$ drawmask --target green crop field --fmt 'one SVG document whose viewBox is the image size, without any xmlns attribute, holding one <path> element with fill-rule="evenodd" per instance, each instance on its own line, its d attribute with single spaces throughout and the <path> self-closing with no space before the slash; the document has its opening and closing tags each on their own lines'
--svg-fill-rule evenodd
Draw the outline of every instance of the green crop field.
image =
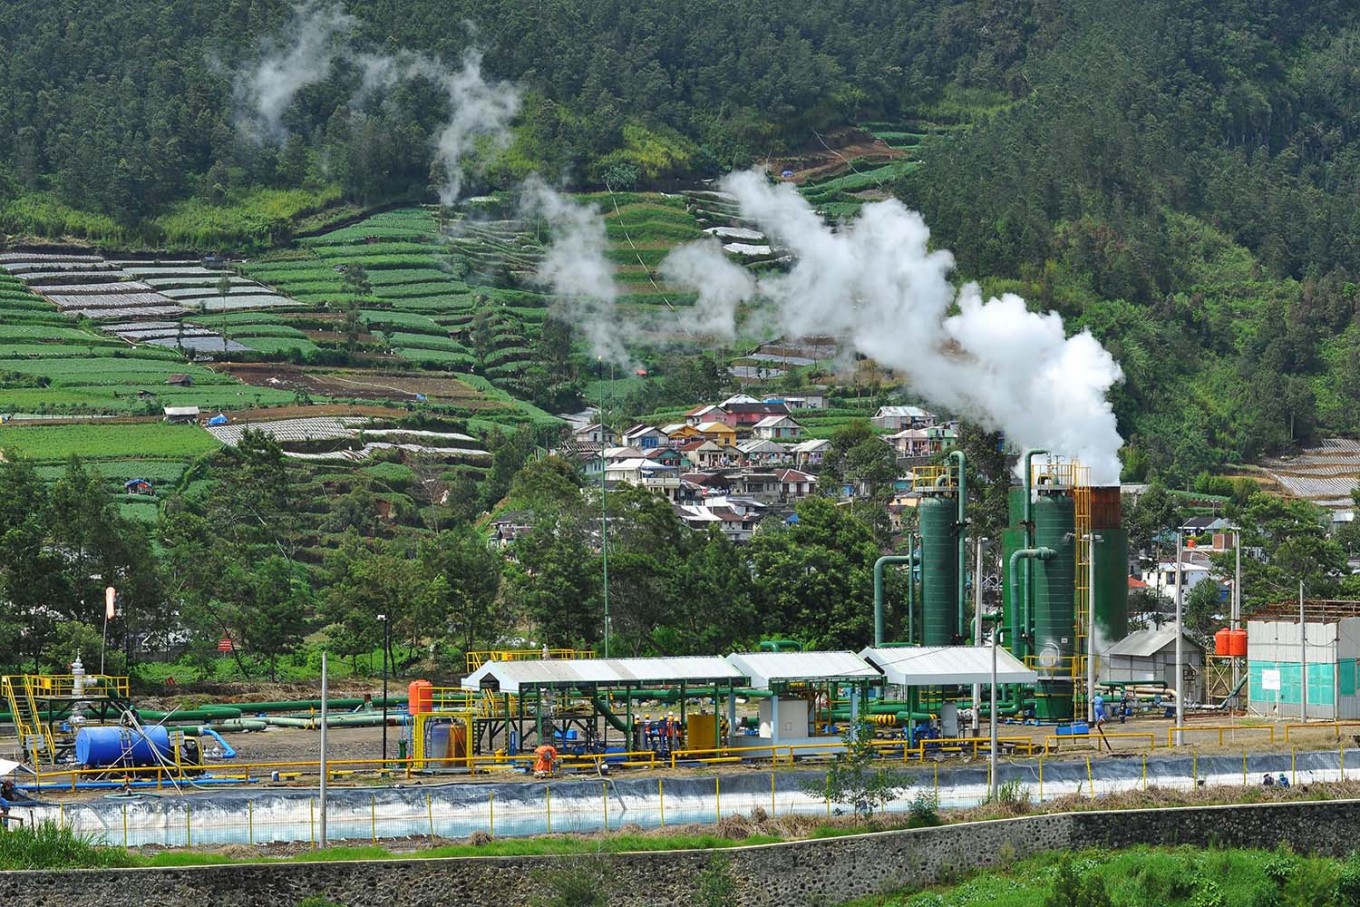
<svg viewBox="0 0 1360 907">
<path fill-rule="evenodd" d="M 89 460 L 117 459 L 124 460 L 138 456 L 166 459 L 171 458 L 191 458 L 221 446 L 212 435 L 195 425 L 171 425 L 163 423 L 124 423 L 112 424 L 93 422 L 86 424 L 64 425 L 6 425 L 0 437 L 6 454 L 18 454 L 39 462 L 61 462 L 74 455 Z"/>
</svg>

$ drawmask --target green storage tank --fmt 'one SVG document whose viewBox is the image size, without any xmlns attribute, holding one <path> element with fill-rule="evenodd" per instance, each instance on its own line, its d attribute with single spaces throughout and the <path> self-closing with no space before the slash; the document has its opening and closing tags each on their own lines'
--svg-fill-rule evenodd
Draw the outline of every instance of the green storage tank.
<svg viewBox="0 0 1360 907">
<path fill-rule="evenodd" d="M 1076 640 L 1075 619 L 1075 511 L 1072 496 L 1064 494 L 1044 494 L 1034 505 L 1036 547 L 1053 549 L 1057 554 L 1047 560 L 1036 560 L 1033 569 L 1034 585 L 1034 632 L 1033 651 L 1039 660 L 1040 682 L 1036 698 L 1036 717 L 1045 720 L 1070 720 L 1072 715 L 1072 693 L 1071 672 Z M 1044 679 L 1051 671 L 1053 678 Z"/>
<path fill-rule="evenodd" d="M 1096 531 L 1100 538 L 1093 547 L 1095 578 L 1095 616 L 1099 641 L 1106 645 L 1120 641 L 1128 635 L 1128 533 L 1121 529 L 1102 528 Z"/>
<path fill-rule="evenodd" d="M 922 588 L 921 603 L 921 646 L 946 646 L 954 643 L 957 620 L 958 583 L 955 526 L 957 515 L 956 499 L 952 496 L 932 495 L 923 498 L 918 507 L 918 522 L 921 539 Z"/>
</svg>

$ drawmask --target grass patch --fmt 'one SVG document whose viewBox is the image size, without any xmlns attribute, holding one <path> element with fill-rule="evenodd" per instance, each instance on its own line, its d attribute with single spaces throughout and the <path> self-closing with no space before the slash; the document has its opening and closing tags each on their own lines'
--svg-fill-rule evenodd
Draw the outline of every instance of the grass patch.
<svg viewBox="0 0 1360 907">
<path fill-rule="evenodd" d="M 69 829 L 45 822 L 33 827 L 26 826 L 12 827 L 8 832 L 0 832 L 0 871 L 129 867 L 137 864 L 135 858 L 124 849 L 97 845 L 90 840 L 78 836 Z"/>
<path fill-rule="evenodd" d="M 42 462 L 62 462 L 74 454 L 89 460 L 116 459 L 130 459 L 137 456 L 189 459 L 220 447 L 214 436 L 196 426 L 159 423 L 121 424 L 90 423 L 71 425 L 39 425 L 7 426 L 4 436 L 5 450 Z"/>
</svg>

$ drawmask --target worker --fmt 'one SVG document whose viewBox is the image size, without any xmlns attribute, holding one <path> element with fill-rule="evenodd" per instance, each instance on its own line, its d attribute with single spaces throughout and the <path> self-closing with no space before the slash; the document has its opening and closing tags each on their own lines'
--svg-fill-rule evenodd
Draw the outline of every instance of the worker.
<svg viewBox="0 0 1360 907">
<path fill-rule="evenodd" d="M 556 748 L 547 744 L 535 748 L 535 759 L 533 770 L 535 777 L 540 778 L 552 777 L 558 754 Z"/>
<path fill-rule="evenodd" d="M 1278 777 L 1277 785 L 1286 788 L 1290 786 L 1290 782 L 1285 773 L 1281 772 Z"/>
<path fill-rule="evenodd" d="M 1099 726 L 1104 724 L 1106 720 L 1106 706 L 1104 696 L 1097 692 L 1093 700 L 1093 711 L 1096 725 Z"/>
</svg>

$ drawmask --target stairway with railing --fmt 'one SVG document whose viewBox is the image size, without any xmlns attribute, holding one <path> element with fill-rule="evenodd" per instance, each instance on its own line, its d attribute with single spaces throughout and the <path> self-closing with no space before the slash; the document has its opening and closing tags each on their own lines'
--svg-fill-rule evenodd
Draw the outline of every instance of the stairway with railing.
<svg viewBox="0 0 1360 907">
<path fill-rule="evenodd" d="M 0 678 L 0 687 L 3 691 L 11 713 L 20 748 L 35 768 L 44 762 L 52 762 L 55 758 L 55 747 L 50 728 L 41 718 L 29 675 L 6 675 Z"/>
</svg>

